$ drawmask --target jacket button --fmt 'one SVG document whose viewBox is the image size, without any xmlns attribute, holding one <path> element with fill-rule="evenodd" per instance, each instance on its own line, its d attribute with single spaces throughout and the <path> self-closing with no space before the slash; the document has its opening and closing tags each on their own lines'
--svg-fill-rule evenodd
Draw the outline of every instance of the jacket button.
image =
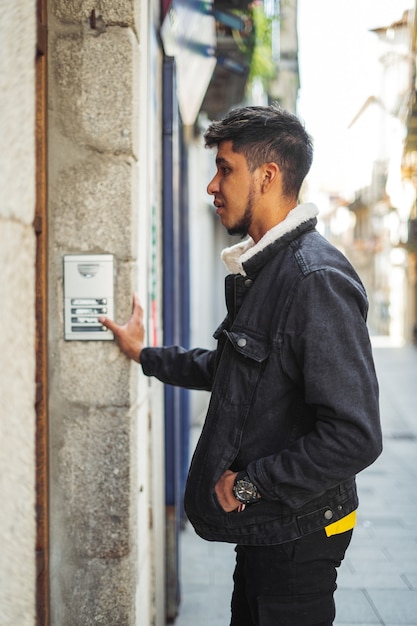
<svg viewBox="0 0 417 626">
<path fill-rule="evenodd" d="M 247 340 L 244 338 L 239 338 L 237 342 L 237 345 L 242 348 L 243 347 L 245 347 L 247 343 Z"/>
<path fill-rule="evenodd" d="M 246 288 L 250 288 L 252 286 L 253 282 L 251 279 L 247 279 L 244 281 L 244 285 Z"/>
<path fill-rule="evenodd" d="M 333 512 L 329 509 L 330 510 L 326 510 L 324 514 L 324 518 L 327 520 L 331 520 L 333 517 Z"/>
</svg>

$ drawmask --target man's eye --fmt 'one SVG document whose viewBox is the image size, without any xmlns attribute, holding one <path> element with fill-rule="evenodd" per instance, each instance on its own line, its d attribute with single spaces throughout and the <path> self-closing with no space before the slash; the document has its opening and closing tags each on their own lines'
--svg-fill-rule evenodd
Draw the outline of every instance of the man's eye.
<svg viewBox="0 0 417 626">
<path fill-rule="evenodd" d="M 228 174 L 230 172 L 230 168 L 226 167 L 222 167 L 221 170 L 223 174 Z"/>
</svg>

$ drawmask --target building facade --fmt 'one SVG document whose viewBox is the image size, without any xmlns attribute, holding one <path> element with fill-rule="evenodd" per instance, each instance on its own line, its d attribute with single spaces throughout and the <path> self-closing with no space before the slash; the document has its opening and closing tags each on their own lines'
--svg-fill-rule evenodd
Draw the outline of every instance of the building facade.
<svg viewBox="0 0 417 626">
<path fill-rule="evenodd" d="M 123 358 L 112 341 L 68 341 L 64 334 L 64 257 L 85 254 L 93 262 L 102 254 L 110 255 L 113 262 L 114 317 L 122 321 L 129 316 L 132 293 L 138 291 L 146 310 L 150 342 L 161 334 L 162 261 L 161 256 L 161 99 L 162 51 L 157 36 L 159 6 L 150 2 L 84 3 L 40 0 L 36 3 L 18 2 L 5 9 L 0 26 L 3 42 L 1 127 L 5 145 L 2 159 L 1 258 L 4 271 L 1 336 L 2 442 L 2 497 L 6 503 L 0 515 L 0 534 L 7 548 L 0 569 L 0 624 L 165 624 L 165 527 L 163 394 L 161 386 L 140 376 L 138 366 Z"/>
<path fill-rule="evenodd" d="M 185 3 L 150 0 L 36 0 L 18 0 L 4 9 L 0 27 L 2 46 L 0 132 L 4 147 L 1 155 L 0 258 L 3 270 L 0 336 L 1 443 L 0 450 L 1 490 L 0 533 L 5 547 L 0 567 L 0 626 L 97 624 L 159 626 L 175 619 L 180 601 L 178 547 L 183 519 L 182 496 L 190 450 L 188 439 L 190 420 L 204 413 L 205 399 L 192 397 L 142 377 L 139 365 L 128 361 L 93 319 L 99 309 L 113 303 L 113 317 L 123 323 L 130 315 L 132 294 L 137 291 L 145 310 L 148 343 L 211 343 L 210 335 L 222 313 L 222 271 L 216 255 L 228 243 L 205 192 L 213 164 L 200 139 L 205 123 L 242 101 L 250 69 L 252 43 L 237 51 L 232 42 L 235 30 L 247 36 L 248 1 L 191 3 L 185 21 L 180 19 Z M 111 262 L 108 299 L 88 287 L 103 260 Z M 65 269 L 75 262 L 75 277 L 88 285 L 77 293 Z M 217 90 L 222 81 L 231 90 L 220 96 Z"/>
</svg>

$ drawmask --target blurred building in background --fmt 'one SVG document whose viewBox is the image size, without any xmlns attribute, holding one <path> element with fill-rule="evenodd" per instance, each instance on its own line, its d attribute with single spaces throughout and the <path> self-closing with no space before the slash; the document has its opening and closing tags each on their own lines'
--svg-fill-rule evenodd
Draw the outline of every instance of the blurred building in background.
<svg viewBox="0 0 417 626">
<path fill-rule="evenodd" d="M 391 337 L 395 341 L 412 340 L 416 321 L 416 261 L 412 248 L 413 216 L 415 212 L 415 186 L 412 166 L 413 158 L 413 111 L 415 96 L 415 10 L 408 10 L 393 23 L 383 24 L 372 31 L 379 42 L 379 67 L 375 68 L 379 75 L 379 90 L 370 94 L 350 124 L 346 160 L 348 188 L 343 190 L 343 197 L 336 195 L 329 199 L 329 210 L 324 214 L 323 225 L 325 234 L 348 255 L 364 281 L 370 301 L 369 324 L 375 334 Z"/>
<path fill-rule="evenodd" d="M 410 198 L 409 204 L 410 208 L 408 215 L 405 211 L 401 236 L 401 244 L 407 255 L 407 291 L 406 304 L 408 328 L 411 333 L 413 342 L 417 344 L 417 203 L 417 81 L 417 3 L 410 20 L 411 34 L 409 48 L 410 69 L 409 76 L 409 85 L 407 103 L 406 132 L 402 157 L 402 177 Z"/>
</svg>

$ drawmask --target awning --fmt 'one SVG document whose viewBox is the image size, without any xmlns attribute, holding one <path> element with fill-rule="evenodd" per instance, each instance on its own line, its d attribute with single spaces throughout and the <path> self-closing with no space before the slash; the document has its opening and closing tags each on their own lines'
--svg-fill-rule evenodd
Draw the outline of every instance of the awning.
<svg viewBox="0 0 417 626">
<path fill-rule="evenodd" d="M 177 93 L 182 120 L 185 125 L 193 125 L 197 117 L 217 62 L 215 57 L 216 45 L 216 38 L 215 19 L 212 12 L 212 3 L 208 1 L 173 0 L 161 28 L 161 37 L 166 55 L 175 57 L 177 74 Z"/>
<path fill-rule="evenodd" d="M 244 13 L 248 8 L 248 0 L 173 0 L 161 26 L 161 37 L 166 55 L 175 57 L 177 73 L 177 93 L 182 120 L 185 125 L 194 125 L 200 110 L 205 111 L 210 119 L 216 119 L 229 110 L 233 104 L 239 103 L 243 100 L 253 46 L 253 36 L 251 23 Z"/>
</svg>

